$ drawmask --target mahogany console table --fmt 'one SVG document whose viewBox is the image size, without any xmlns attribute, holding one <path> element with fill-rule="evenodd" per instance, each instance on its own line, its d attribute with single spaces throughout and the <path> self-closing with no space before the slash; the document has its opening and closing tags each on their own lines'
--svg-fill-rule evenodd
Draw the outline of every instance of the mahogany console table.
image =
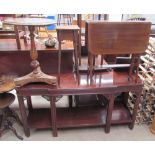
<svg viewBox="0 0 155 155">
<path fill-rule="evenodd" d="M 28 26 L 30 33 L 31 43 L 31 47 L 30 54 L 32 61 L 30 66 L 34 68 L 33 72 L 25 76 L 15 79 L 15 84 L 19 86 L 25 85 L 25 84 L 33 82 L 44 82 L 50 84 L 56 84 L 57 80 L 56 77 L 52 76 L 50 76 L 42 72 L 38 61 L 38 54 L 36 48 L 34 39 L 34 35 L 35 27 L 44 26 L 46 26 L 51 25 L 56 23 L 53 20 L 40 18 L 9 18 L 5 20 L 4 23 L 7 24 L 18 26 Z"/>
<path fill-rule="evenodd" d="M 106 133 L 109 133 L 111 124 L 128 124 L 131 129 L 133 128 L 134 124 L 139 103 L 140 94 L 142 90 L 142 84 L 140 80 L 137 83 L 133 80 L 128 81 L 128 72 L 120 72 L 112 71 L 108 72 L 97 73 L 95 76 L 95 83 L 92 85 L 89 84 L 87 74 L 80 74 L 80 85 L 78 85 L 75 78 L 73 73 L 62 74 L 60 80 L 60 87 L 58 88 L 54 86 L 50 85 L 42 84 L 31 84 L 18 88 L 17 89 L 17 94 L 18 98 L 24 127 L 25 135 L 30 137 L 30 128 L 52 128 L 53 136 L 57 136 L 57 128 L 85 127 L 88 126 L 105 126 Z M 61 108 L 56 108 L 55 104 L 55 100 L 56 96 L 63 95 L 86 95 L 89 94 L 100 94 L 106 97 L 109 103 L 106 105 L 110 106 L 87 106 L 83 107 Z M 49 96 L 50 100 L 51 109 L 31 109 L 27 116 L 26 111 L 23 99 L 26 96 L 34 96 L 37 95 L 45 95 Z M 133 113 L 131 114 L 129 110 L 126 105 L 127 101 L 127 96 L 121 103 L 115 103 L 115 97 L 122 92 L 128 94 L 128 92 L 134 92 L 136 96 L 136 101 L 134 105 Z"/>
</svg>

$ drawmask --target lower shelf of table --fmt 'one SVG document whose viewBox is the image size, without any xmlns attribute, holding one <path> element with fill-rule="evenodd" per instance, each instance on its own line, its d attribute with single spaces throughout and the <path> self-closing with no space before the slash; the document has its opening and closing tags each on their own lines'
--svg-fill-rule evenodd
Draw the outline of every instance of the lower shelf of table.
<svg viewBox="0 0 155 155">
<path fill-rule="evenodd" d="M 104 126 L 106 123 L 106 108 L 105 108 L 101 106 L 87 106 L 89 107 L 61 108 L 57 108 L 57 120 L 56 118 L 57 124 L 57 128 L 64 128 L 81 127 L 100 126 Z M 29 112 L 28 119 L 28 123 L 30 128 L 36 128 L 40 129 L 45 128 L 51 128 L 51 120 L 50 109 L 34 109 L 33 111 Z M 116 104 L 113 111 L 112 116 L 112 124 L 127 124 L 131 122 L 131 115 L 128 109 L 122 104 Z"/>
</svg>

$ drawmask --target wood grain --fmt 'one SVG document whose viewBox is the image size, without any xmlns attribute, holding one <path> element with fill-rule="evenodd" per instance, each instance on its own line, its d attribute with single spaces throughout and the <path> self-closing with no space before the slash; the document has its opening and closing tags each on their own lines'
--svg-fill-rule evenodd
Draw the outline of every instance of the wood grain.
<svg viewBox="0 0 155 155">
<path fill-rule="evenodd" d="M 86 26 L 88 33 L 88 50 L 93 54 L 137 54 L 144 53 L 146 49 L 148 44 L 150 31 L 151 23 L 149 22 L 111 22 L 89 21 L 91 22 L 87 22 L 87 26 Z"/>
</svg>

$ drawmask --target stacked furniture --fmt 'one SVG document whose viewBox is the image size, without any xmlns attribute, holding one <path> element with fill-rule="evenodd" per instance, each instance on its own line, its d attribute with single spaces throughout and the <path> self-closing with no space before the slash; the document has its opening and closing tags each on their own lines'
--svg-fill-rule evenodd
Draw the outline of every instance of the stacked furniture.
<svg viewBox="0 0 155 155">
<path fill-rule="evenodd" d="M 92 21 L 87 23 L 86 29 L 88 53 L 89 53 L 87 66 L 79 65 L 78 48 L 78 41 L 77 37 L 79 28 L 73 26 L 63 27 L 57 27 L 59 46 L 54 50 L 51 49 L 51 52 L 38 52 L 39 57 L 37 57 L 44 72 L 49 75 L 57 78 L 57 82 L 56 84 L 38 81 L 30 81 L 21 85 L 16 88 L 25 135 L 30 137 L 30 129 L 33 128 L 37 129 L 50 128 L 54 136 L 58 135 L 57 130 L 63 128 L 87 127 L 94 126 L 100 126 L 105 127 L 105 132 L 109 134 L 111 125 L 124 124 L 129 125 L 129 129 L 133 129 L 136 117 L 143 85 L 141 81 L 138 77 L 138 70 L 140 55 L 143 54 L 148 44 L 151 23 L 147 22 L 96 22 Z M 70 96 L 83 96 L 88 95 L 92 96 L 94 104 L 90 106 L 87 104 L 84 106 L 73 106 L 60 108 L 56 107 L 56 97 L 65 95 Z M 131 54 L 131 60 L 129 64 L 107 64 L 95 65 L 98 60 L 94 59 L 96 55 L 103 55 L 106 54 L 114 55 L 119 54 Z M 19 77 L 26 73 L 30 73 L 28 52 L 23 53 L 25 56 L 17 54 L 18 52 L 13 55 L 16 60 L 20 58 L 25 61 L 26 61 L 24 69 L 19 71 L 17 65 L 16 69 L 12 67 Z M 33 105 L 32 96 L 48 96 L 50 108 L 34 108 Z M 63 40 L 73 38 L 74 45 L 72 49 L 65 50 L 61 48 L 61 44 L 64 44 Z M 130 91 L 134 94 L 135 100 L 132 114 L 127 106 Z M 4 74 L 4 63 L 1 67 L 1 70 Z M 25 97 L 27 100 L 28 110 L 25 105 Z M 75 98 L 77 105 L 81 100 Z M 86 99 L 81 101 L 84 103 L 90 101 Z M 74 100 L 70 99 L 70 106 Z M 14 59 L 12 58 L 4 57 L 10 59 Z M 34 60 L 36 62 L 36 56 Z"/>
<path fill-rule="evenodd" d="M 25 133 L 28 137 L 30 134 L 30 128 L 52 128 L 53 136 L 57 136 L 57 128 L 83 127 L 86 126 L 105 126 L 105 131 L 106 133 L 110 132 L 110 128 L 111 124 L 128 124 L 131 129 L 133 128 L 136 117 L 138 106 L 140 101 L 140 97 L 142 89 L 142 83 L 137 74 L 138 62 L 140 56 L 145 50 L 148 44 L 148 40 L 150 31 L 150 23 L 140 22 L 135 22 L 131 23 L 127 22 L 120 22 L 116 23 L 106 22 L 89 22 L 87 26 L 88 42 L 88 50 L 93 49 L 92 51 L 100 51 L 96 54 L 105 54 L 100 52 L 103 51 L 110 52 L 107 54 L 133 54 L 131 58 L 131 65 L 120 65 L 123 67 L 128 68 L 127 71 L 123 71 L 118 70 L 120 66 L 114 65 L 109 66 L 105 65 L 101 66 L 100 71 L 101 72 L 97 72 L 98 68 L 92 67 L 93 63 L 89 56 L 88 71 L 80 73 L 78 78 L 74 72 L 63 73 L 59 74 L 60 76 L 59 86 L 43 84 L 30 84 L 17 88 L 17 93 L 23 121 Z M 68 108 L 56 108 L 55 102 L 57 96 L 64 95 L 89 95 L 87 94 L 98 95 L 102 95 L 105 99 L 104 105 L 100 104 L 93 106 L 76 107 Z M 50 102 L 50 108 L 44 109 L 33 109 L 29 110 L 29 115 L 26 114 L 26 109 L 24 103 L 24 96 L 29 96 L 30 97 L 34 95 L 48 95 Z M 133 92 L 135 95 L 135 101 L 133 109 L 133 113 L 131 113 L 127 107 L 128 96 L 129 92 Z M 121 94 L 123 94 L 123 98 L 119 102 L 115 98 Z M 76 71 L 77 65 L 77 60 L 74 66 Z M 103 37 L 104 35 L 103 41 L 100 35 L 101 33 Z M 95 38 L 97 36 L 100 38 Z M 95 35 L 96 32 L 98 35 Z M 128 31 L 124 31 L 127 29 Z"/>
</svg>

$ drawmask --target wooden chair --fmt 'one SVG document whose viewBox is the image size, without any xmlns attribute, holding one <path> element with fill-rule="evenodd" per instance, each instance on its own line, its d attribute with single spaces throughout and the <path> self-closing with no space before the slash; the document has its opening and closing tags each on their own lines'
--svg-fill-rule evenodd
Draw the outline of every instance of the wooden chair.
<svg viewBox="0 0 155 155">
<path fill-rule="evenodd" d="M 57 23 L 57 25 L 72 25 L 74 14 L 58 14 Z"/>
<path fill-rule="evenodd" d="M 109 22 L 91 21 L 86 23 L 86 33 L 88 41 L 87 45 L 88 49 L 89 58 L 88 59 L 88 65 L 89 65 L 88 69 L 90 73 L 90 80 L 92 84 L 93 78 L 93 72 L 95 63 L 94 62 L 94 57 L 97 55 L 112 55 L 129 54 L 131 55 L 131 59 L 129 72 L 129 76 L 130 78 L 134 70 L 135 70 L 137 75 L 138 70 L 139 60 L 140 55 L 144 53 L 148 45 L 149 36 L 150 32 L 151 24 L 150 22 Z M 105 70 L 106 67 L 109 68 L 110 66 L 107 66 L 102 65 L 102 66 Z M 116 67 L 120 67 L 115 65 L 116 66 L 112 65 L 111 66 L 111 68 Z"/>
</svg>

